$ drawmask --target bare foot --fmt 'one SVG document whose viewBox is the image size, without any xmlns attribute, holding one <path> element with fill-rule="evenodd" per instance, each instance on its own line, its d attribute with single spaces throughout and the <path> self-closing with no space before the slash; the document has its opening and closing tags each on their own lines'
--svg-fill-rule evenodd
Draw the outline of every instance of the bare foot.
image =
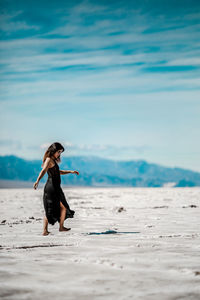
<svg viewBox="0 0 200 300">
<path fill-rule="evenodd" d="M 59 228 L 59 231 L 67 231 L 71 229 L 72 228 L 67 228 L 63 226 L 64 227 Z"/>
<path fill-rule="evenodd" d="M 47 231 L 44 231 L 43 234 L 43 236 L 45 236 L 49 234 L 51 232 Z"/>
</svg>

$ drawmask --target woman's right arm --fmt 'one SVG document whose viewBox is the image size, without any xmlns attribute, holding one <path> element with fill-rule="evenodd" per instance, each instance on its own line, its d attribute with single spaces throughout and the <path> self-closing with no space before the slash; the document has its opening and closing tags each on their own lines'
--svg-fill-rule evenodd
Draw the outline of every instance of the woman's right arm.
<svg viewBox="0 0 200 300">
<path fill-rule="evenodd" d="M 50 164 L 50 159 L 48 156 L 45 161 L 42 169 L 39 175 L 38 176 L 37 180 L 36 181 L 33 186 L 35 190 L 36 188 L 37 190 L 37 187 L 39 183 L 39 182 L 43 176 L 44 176 L 48 169 Z"/>
</svg>

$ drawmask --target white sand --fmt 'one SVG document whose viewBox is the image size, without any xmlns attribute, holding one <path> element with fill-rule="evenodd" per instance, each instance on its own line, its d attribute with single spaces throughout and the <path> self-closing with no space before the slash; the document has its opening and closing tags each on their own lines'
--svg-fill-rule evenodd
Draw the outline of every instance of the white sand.
<svg viewBox="0 0 200 300">
<path fill-rule="evenodd" d="M 1 239 L 0 258 L 0 289 L 1 299 L 12 299 L 16 300 L 31 299 L 37 300 L 44 299 L 92 299 L 150 299 L 154 300 L 177 299 L 193 300 L 200 299 L 200 188 L 63 188 L 64 193 L 71 208 L 75 210 L 75 218 L 65 221 L 65 226 L 72 227 L 71 231 L 65 232 L 58 232 L 58 223 L 48 228 L 52 233 L 48 236 L 42 236 L 43 216 L 44 211 L 42 199 L 43 188 L 36 189 L 0 189 L 1 215 L 0 223 L 5 220 L 4 225 L 0 225 L 0 235 Z M 126 233 L 97 235 L 87 235 L 88 232 L 102 232 L 107 230 L 115 230 L 121 232 L 141 232 L 130 234 Z M 120 206 L 125 209 L 118 213 Z M 194 205 L 198 207 L 189 206 Z"/>
</svg>

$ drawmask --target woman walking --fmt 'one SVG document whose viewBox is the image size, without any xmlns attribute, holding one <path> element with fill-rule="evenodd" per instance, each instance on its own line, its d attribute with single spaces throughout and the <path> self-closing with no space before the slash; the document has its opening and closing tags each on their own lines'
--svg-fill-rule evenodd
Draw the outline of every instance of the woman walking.
<svg viewBox="0 0 200 300">
<path fill-rule="evenodd" d="M 40 179 L 44 176 L 47 171 L 48 175 L 48 179 L 44 187 L 43 200 L 44 207 L 45 211 L 43 235 L 49 235 L 48 227 L 48 223 L 54 225 L 58 221 L 60 224 L 59 231 L 67 231 L 71 229 L 64 227 L 64 220 L 68 218 L 73 218 L 75 211 L 71 210 L 67 202 L 63 191 L 60 185 L 61 181 L 60 175 L 68 174 L 68 173 L 80 175 L 78 171 L 60 170 L 57 162 L 61 162 L 60 157 L 61 153 L 65 150 L 63 146 L 60 143 L 56 142 L 49 146 L 49 147 L 45 153 L 43 159 L 42 169 L 36 181 L 33 186 L 36 190 L 39 183 Z"/>
</svg>

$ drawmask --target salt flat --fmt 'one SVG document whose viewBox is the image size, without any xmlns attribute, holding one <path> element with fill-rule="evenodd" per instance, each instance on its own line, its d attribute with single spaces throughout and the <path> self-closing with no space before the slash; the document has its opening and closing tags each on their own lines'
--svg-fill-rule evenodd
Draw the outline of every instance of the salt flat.
<svg viewBox="0 0 200 300">
<path fill-rule="evenodd" d="M 73 299 L 116 299 L 150 299 L 154 300 L 177 299 L 200 299 L 200 188 L 75 188 L 63 188 L 67 200 L 71 208 L 75 210 L 75 217 L 65 221 L 65 226 L 71 227 L 71 231 L 65 232 L 58 232 L 58 224 L 49 227 L 50 236 L 42 236 L 43 216 L 44 212 L 42 199 L 43 189 L 0 189 L 1 212 L 0 227 L 0 275 L 0 289 L 1 299 L 13 299 L 17 300 L 30 299 Z M 132 233 L 100 234 L 87 234 L 91 233 L 101 233 L 110 230 L 114 230 L 118 232 L 134 232 Z"/>
</svg>

